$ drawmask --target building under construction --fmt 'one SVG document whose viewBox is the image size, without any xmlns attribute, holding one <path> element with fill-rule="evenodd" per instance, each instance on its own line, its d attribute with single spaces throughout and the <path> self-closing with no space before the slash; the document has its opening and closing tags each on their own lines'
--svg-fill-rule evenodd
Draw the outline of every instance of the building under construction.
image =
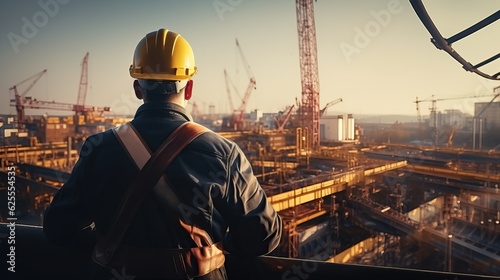
<svg viewBox="0 0 500 280">
<path fill-rule="evenodd" d="M 488 130 L 497 128 L 500 102 L 478 103 L 474 120 L 483 120 L 473 129 L 474 147 L 453 147 L 451 140 L 457 129 L 450 130 L 446 144 L 425 145 L 390 141 L 364 141 L 370 138 L 362 124 L 356 124 L 354 115 L 325 115 L 326 108 L 343 100 L 339 99 L 321 109 L 319 105 L 320 92 L 318 74 L 313 0 L 296 0 L 302 92 L 301 100 L 277 113 L 246 112 L 246 101 L 257 84 L 248 67 L 249 83 L 242 105 L 235 109 L 219 124 L 213 114 L 196 114 L 197 120 L 239 145 L 250 160 L 255 174 L 265 191 L 269 201 L 283 218 L 284 230 L 280 245 L 273 253 L 274 261 L 291 270 L 294 264 L 292 259 L 303 259 L 339 264 L 360 264 L 446 272 L 490 276 L 500 275 L 500 152 L 494 147 L 487 149 L 476 149 L 476 144 L 484 142 Z M 16 166 L 16 176 L 18 223 L 41 225 L 44 211 L 54 195 L 68 178 L 70 171 L 78 158 L 81 142 L 74 140 L 127 122 L 127 118 L 107 118 L 100 114 L 110 108 L 85 109 L 84 102 L 79 96 L 77 104 L 63 107 L 75 112 L 75 116 L 30 118 L 22 113 L 23 108 L 36 108 L 46 103 L 27 98 L 16 92 L 14 102 L 18 115 L 2 117 L 4 142 L 0 148 L 1 167 L 0 176 L 1 192 L 5 193 L 8 185 L 6 166 Z M 425 126 L 419 115 L 415 135 L 420 135 L 424 126 L 430 137 L 437 135 L 437 112 Z M 7 223 L 7 205 L 5 199 L 1 204 L 0 219 Z M 405 270 L 395 271 L 388 275 L 405 275 Z M 442 279 L 443 275 L 434 274 L 428 279 Z M 421 272 L 407 271 L 413 275 L 424 276 Z M 417 11 L 419 1 L 412 1 Z M 87 83 L 82 73 L 82 87 Z M 320 267 L 310 274 L 324 271 Z M 280 270 L 282 280 L 286 272 Z M 22 139 L 28 140 L 20 145 Z"/>
<path fill-rule="evenodd" d="M 319 258 L 323 261 L 346 263 L 373 263 L 381 257 L 386 258 L 385 265 L 425 269 L 429 258 L 437 254 L 446 255 L 449 247 L 453 247 L 451 255 L 433 268 L 440 270 L 447 266 L 446 260 L 453 263 L 451 271 L 471 271 L 494 275 L 500 271 L 500 225 L 500 153 L 438 147 L 426 148 L 418 146 L 389 145 L 367 146 L 362 144 L 346 143 L 333 146 L 322 146 L 315 152 L 304 142 L 301 129 L 295 129 L 295 137 L 263 131 L 222 133 L 239 144 L 251 160 L 255 173 L 273 206 L 283 218 L 285 230 L 281 246 L 273 253 L 279 256 L 297 258 Z M 40 224 L 45 207 L 50 203 L 52 197 L 67 179 L 70 171 L 78 156 L 77 149 L 67 142 L 37 144 L 33 146 L 5 146 L 1 148 L 2 166 L 16 166 L 16 185 L 18 192 L 18 218 L 29 224 Z M 6 187 L 7 171 L 2 171 L 0 180 Z M 5 222 L 6 213 L 0 214 Z"/>
</svg>

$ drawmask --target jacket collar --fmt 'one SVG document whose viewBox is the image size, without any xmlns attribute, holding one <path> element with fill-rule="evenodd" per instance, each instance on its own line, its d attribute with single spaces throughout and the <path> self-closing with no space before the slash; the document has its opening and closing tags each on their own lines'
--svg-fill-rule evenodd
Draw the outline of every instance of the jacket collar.
<svg viewBox="0 0 500 280">
<path fill-rule="evenodd" d="M 193 121 L 192 117 L 186 109 L 178 104 L 166 102 L 148 102 L 150 103 L 145 103 L 140 106 L 137 111 L 134 117 L 135 118 L 142 116 L 155 117 L 179 117 L 183 118 L 187 121 Z"/>
</svg>

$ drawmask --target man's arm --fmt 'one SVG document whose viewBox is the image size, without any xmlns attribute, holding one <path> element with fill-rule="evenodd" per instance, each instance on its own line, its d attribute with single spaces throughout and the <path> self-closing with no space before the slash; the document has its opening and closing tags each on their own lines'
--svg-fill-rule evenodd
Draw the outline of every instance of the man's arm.
<svg viewBox="0 0 500 280">
<path fill-rule="evenodd" d="M 88 155 L 82 155 L 81 152 L 79 158 L 69 178 L 56 194 L 48 208 L 46 209 L 43 221 L 43 230 L 48 240 L 52 243 L 65 247 L 77 249 L 88 249 L 89 246 L 94 243 L 93 231 L 91 225 L 93 221 L 87 208 L 86 199 L 86 191 L 84 187 L 84 172 L 87 167 Z M 81 150 L 85 152 L 85 146 L 89 144 L 86 142 Z"/>
<path fill-rule="evenodd" d="M 281 237 L 282 229 L 282 220 L 270 203 L 268 203 L 266 195 L 253 173 L 251 165 L 239 147 L 235 144 L 228 163 L 228 179 L 225 197 L 227 207 L 225 216 L 228 217 L 229 231 L 226 237 L 225 249 L 232 254 L 243 256 L 256 256 L 268 254 L 274 250 L 278 245 Z"/>
</svg>

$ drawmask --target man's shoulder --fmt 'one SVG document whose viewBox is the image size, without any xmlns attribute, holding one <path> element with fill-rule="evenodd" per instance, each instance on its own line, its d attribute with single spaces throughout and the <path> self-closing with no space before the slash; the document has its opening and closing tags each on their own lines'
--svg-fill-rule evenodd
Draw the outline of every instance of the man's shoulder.
<svg viewBox="0 0 500 280">
<path fill-rule="evenodd" d="M 209 129 L 208 131 L 202 134 L 195 139 L 192 143 L 192 147 L 196 148 L 200 148 L 218 153 L 225 154 L 229 154 L 236 144 L 232 141 Z"/>
<path fill-rule="evenodd" d="M 87 137 L 86 141 L 90 141 L 94 142 L 98 141 L 102 142 L 103 141 L 109 140 L 109 139 L 114 137 L 112 130 L 114 129 L 109 129 L 102 132 L 99 132 L 91 135 Z"/>
<path fill-rule="evenodd" d="M 112 129 L 111 129 L 106 130 L 106 131 L 93 134 L 84 139 L 85 140 L 83 144 L 83 149 L 91 149 L 100 148 L 112 144 L 110 145 L 115 145 L 117 144 L 116 139 L 113 134 Z"/>
<path fill-rule="evenodd" d="M 208 127 L 202 124 L 194 122 L 191 122 L 191 124 L 193 124 L 202 128 L 206 130 L 206 132 L 200 135 L 201 138 L 205 138 L 205 140 L 209 140 L 208 139 L 219 142 L 223 142 L 229 144 L 234 144 L 234 142 L 224 137 L 218 133 L 214 131 Z"/>
</svg>

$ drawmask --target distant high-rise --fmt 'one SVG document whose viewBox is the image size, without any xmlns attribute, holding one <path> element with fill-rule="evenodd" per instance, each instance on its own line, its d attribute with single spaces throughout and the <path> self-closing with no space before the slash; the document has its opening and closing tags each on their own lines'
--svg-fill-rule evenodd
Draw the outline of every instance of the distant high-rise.
<svg viewBox="0 0 500 280">
<path fill-rule="evenodd" d="M 485 133 L 494 131 L 500 129 L 500 102 L 475 102 L 475 109 L 474 114 L 478 120 L 482 120 L 482 128 Z"/>
</svg>

